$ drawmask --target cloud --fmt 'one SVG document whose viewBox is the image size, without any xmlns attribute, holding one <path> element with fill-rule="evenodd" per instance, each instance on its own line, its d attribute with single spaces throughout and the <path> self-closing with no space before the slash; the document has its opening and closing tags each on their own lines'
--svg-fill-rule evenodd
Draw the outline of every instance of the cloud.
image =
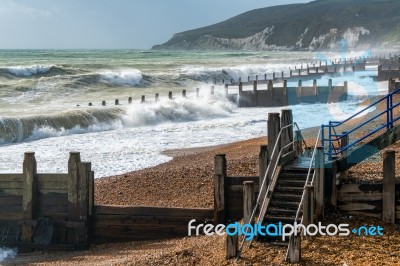
<svg viewBox="0 0 400 266">
<path fill-rule="evenodd" d="M 9 0 L 0 0 L 0 17 L 6 18 L 5 17 L 17 18 L 21 16 L 25 17 L 34 18 L 45 18 L 52 17 L 54 14 L 56 10 L 54 7 L 38 8 L 27 4 Z"/>
</svg>

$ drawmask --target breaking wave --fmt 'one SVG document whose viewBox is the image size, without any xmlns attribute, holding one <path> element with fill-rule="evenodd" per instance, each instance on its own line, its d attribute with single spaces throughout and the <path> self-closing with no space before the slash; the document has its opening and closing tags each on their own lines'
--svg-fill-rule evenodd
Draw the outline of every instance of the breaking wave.
<svg viewBox="0 0 400 266">
<path fill-rule="evenodd" d="M 139 85 L 142 81 L 143 76 L 142 72 L 136 69 L 126 69 L 128 70 L 114 71 L 109 70 L 100 72 L 99 75 L 100 81 L 107 83 L 108 83 L 121 86 L 128 85 L 133 85 L 131 86 Z"/>
<path fill-rule="evenodd" d="M 46 115 L 22 117 L 17 118 L 9 117 L 0 117 L 0 144 L 15 143 L 25 141 L 31 141 L 45 138 L 76 134 L 80 134 L 110 130 L 126 127 L 138 127 L 171 122 L 176 123 L 210 119 L 214 118 L 225 117 L 232 113 L 233 105 L 229 102 L 221 97 L 215 95 L 214 98 L 163 100 L 159 102 L 138 105 L 134 105 L 118 108 L 106 108 L 71 111 L 53 115 Z"/>
</svg>

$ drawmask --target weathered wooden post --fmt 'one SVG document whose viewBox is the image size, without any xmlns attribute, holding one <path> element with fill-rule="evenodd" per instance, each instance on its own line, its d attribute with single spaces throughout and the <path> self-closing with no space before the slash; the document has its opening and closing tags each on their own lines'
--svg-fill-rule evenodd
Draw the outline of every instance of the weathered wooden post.
<svg viewBox="0 0 400 266">
<path fill-rule="evenodd" d="M 159 93 L 156 93 L 155 96 L 155 102 L 159 102 Z"/>
<path fill-rule="evenodd" d="M 310 69 L 307 65 L 307 75 L 310 75 Z"/>
<path fill-rule="evenodd" d="M 267 80 L 267 74 L 265 72 L 264 76 L 264 80 Z"/>
<path fill-rule="evenodd" d="M 102 102 L 102 106 L 106 106 L 106 101 L 103 100 Z"/>
<path fill-rule="evenodd" d="M 281 128 L 291 125 L 291 126 L 287 128 L 282 131 L 280 147 L 284 147 L 290 143 L 293 142 L 293 117 L 292 110 L 290 109 L 283 109 L 281 112 Z M 293 151 L 293 146 L 290 146 L 290 147 L 285 150 L 287 151 Z"/>
<path fill-rule="evenodd" d="M 141 103 L 145 103 L 145 95 L 142 95 L 141 98 Z"/>
<path fill-rule="evenodd" d="M 229 85 L 227 84 L 225 84 L 225 94 L 227 97 L 229 89 Z"/>
<path fill-rule="evenodd" d="M 276 75 L 275 72 L 273 72 L 272 77 L 274 79 L 276 79 Z"/>
<path fill-rule="evenodd" d="M 288 262 L 291 263 L 297 263 L 300 261 L 301 257 L 301 234 L 297 233 L 297 235 L 293 234 L 291 235 L 289 239 L 288 254 Z"/>
<path fill-rule="evenodd" d="M 251 106 L 252 106 L 256 107 L 258 104 L 258 96 L 257 85 L 258 81 L 256 80 L 254 80 L 253 85 L 253 91 L 254 97 L 252 98 L 252 102 Z"/>
<path fill-rule="evenodd" d="M 316 222 L 322 221 L 324 218 L 324 202 L 325 194 L 324 196 L 325 178 L 324 156 L 324 154 L 323 147 L 319 146 L 317 148 L 315 160 L 315 167 L 314 171 L 316 171 L 315 182 L 315 214 Z"/>
<path fill-rule="evenodd" d="M 243 183 L 243 219 L 244 223 L 252 224 L 254 222 L 250 220 L 254 206 L 255 194 L 254 186 L 254 182 L 252 181 L 246 181 L 244 182 Z"/>
<path fill-rule="evenodd" d="M 133 101 L 132 97 L 129 97 L 128 100 L 128 104 L 132 104 L 132 99 Z"/>
<path fill-rule="evenodd" d="M 270 95 L 271 106 L 275 106 L 275 92 L 273 84 L 273 82 L 274 81 L 270 80 L 268 82 L 268 91 Z"/>
<path fill-rule="evenodd" d="M 268 158 L 269 162 L 271 161 L 272 153 L 276 143 L 278 141 L 277 138 L 279 134 L 281 128 L 280 121 L 280 114 L 278 113 L 268 113 L 267 131 L 268 139 Z M 277 151 L 275 152 L 278 153 L 280 149 L 280 142 L 276 147 Z"/>
<path fill-rule="evenodd" d="M 28 220 L 34 220 L 36 215 L 37 203 L 37 192 L 38 186 L 37 169 L 37 165 L 34 152 L 27 152 L 24 154 L 23 169 L 22 205 L 23 219 Z M 33 228 L 29 224 L 24 224 L 22 227 L 21 241 L 31 243 L 33 235 Z"/>
<path fill-rule="evenodd" d="M 87 248 L 88 246 L 88 235 L 87 224 L 89 213 L 89 203 L 90 199 L 89 196 L 89 191 L 90 179 L 92 175 L 91 166 L 91 162 L 82 162 L 78 164 L 78 171 L 79 179 L 78 183 L 79 189 L 78 195 L 79 209 L 79 219 L 85 226 L 78 228 L 78 249 Z"/>
<path fill-rule="evenodd" d="M 75 221 L 73 222 L 79 221 L 80 216 L 79 209 L 79 180 L 78 165 L 81 160 L 79 152 L 71 152 L 68 163 L 68 217 L 68 221 Z M 78 236 L 77 231 L 72 228 L 68 230 L 68 243 L 76 243 Z"/>
<path fill-rule="evenodd" d="M 314 79 L 313 82 L 313 89 L 316 103 L 317 101 L 318 103 L 319 98 L 318 91 L 317 80 Z"/>
<path fill-rule="evenodd" d="M 314 218 L 313 220 L 314 214 L 314 187 L 311 185 L 306 185 L 305 188 L 305 196 L 303 206 L 303 223 L 306 227 L 309 225 L 314 223 Z"/>
<path fill-rule="evenodd" d="M 93 106 L 92 102 L 89 102 L 88 106 Z"/>
<path fill-rule="evenodd" d="M 395 207 L 396 203 L 395 198 L 395 152 L 394 150 L 386 150 L 383 155 L 383 204 L 382 213 L 383 221 L 390 223 L 395 223 Z"/>
<path fill-rule="evenodd" d="M 256 75 L 256 79 L 254 80 L 258 81 L 258 75 Z"/>
<path fill-rule="evenodd" d="M 210 90 L 210 94 L 213 95 L 214 95 L 214 86 L 211 86 Z"/>
<path fill-rule="evenodd" d="M 119 105 L 119 99 L 115 99 L 115 105 Z"/>
<path fill-rule="evenodd" d="M 239 77 L 239 84 L 241 81 L 241 77 Z"/>
<path fill-rule="evenodd" d="M 281 74 L 282 80 L 284 77 L 284 71 L 282 71 Z"/>
<path fill-rule="evenodd" d="M 347 100 L 348 94 L 348 82 L 346 81 L 344 81 L 344 93 L 345 99 L 342 100 Z"/>
<path fill-rule="evenodd" d="M 288 101 L 287 86 L 287 80 L 285 80 L 283 81 L 282 96 L 282 105 L 286 106 L 287 104 L 288 106 Z"/>
<path fill-rule="evenodd" d="M 301 103 L 302 99 L 302 80 L 299 80 L 298 83 L 298 87 L 296 89 L 297 99 L 297 103 Z"/>
<path fill-rule="evenodd" d="M 297 131 L 296 129 L 294 139 L 295 141 L 294 146 L 294 150 L 296 154 L 297 157 L 302 155 L 303 150 L 302 145 L 303 141 L 301 133 L 298 129 Z"/>
<path fill-rule="evenodd" d="M 250 82 L 250 76 L 248 76 L 248 82 Z"/>
<path fill-rule="evenodd" d="M 185 98 L 186 98 L 186 90 L 184 90 L 186 89 L 182 90 L 182 97 Z"/>
<path fill-rule="evenodd" d="M 226 154 L 219 154 L 214 157 L 214 225 L 221 224 L 225 224 L 226 220 L 226 209 L 225 211 L 226 203 L 226 198 L 225 183 L 227 175 L 227 169 Z"/>
<path fill-rule="evenodd" d="M 196 97 L 199 98 L 200 96 L 200 88 L 196 88 Z M 229 85 L 225 84 L 225 88 L 226 87 Z"/>
<path fill-rule="evenodd" d="M 290 71 L 289 76 L 292 77 L 293 76 L 293 72 L 291 68 Z"/>
<path fill-rule="evenodd" d="M 265 176 L 269 161 L 268 160 L 268 146 L 266 145 L 262 145 L 260 146 L 259 159 L 259 187 L 261 187 L 263 181 Z M 267 187 L 268 187 L 268 183 L 264 186 Z M 268 181 L 267 179 L 266 183 Z"/>
<path fill-rule="evenodd" d="M 238 253 L 238 235 L 236 234 L 232 236 L 227 235 L 226 238 L 226 258 L 229 259 L 236 258 Z"/>
<path fill-rule="evenodd" d="M 169 99 L 173 99 L 173 95 L 171 90 L 168 95 Z"/>
</svg>

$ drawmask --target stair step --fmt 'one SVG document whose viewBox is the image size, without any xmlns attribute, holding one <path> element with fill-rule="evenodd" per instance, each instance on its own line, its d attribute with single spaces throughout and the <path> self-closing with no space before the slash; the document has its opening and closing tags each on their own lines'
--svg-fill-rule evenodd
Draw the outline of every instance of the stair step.
<svg viewBox="0 0 400 266">
<path fill-rule="evenodd" d="M 278 224 L 280 221 L 283 225 L 286 224 L 294 224 L 295 220 L 295 217 L 293 216 L 294 217 L 283 216 L 279 216 L 267 215 L 265 218 L 265 223 L 270 224 Z M 300 219 L 297 221 L 300 222 Z"/>
<path fill-rule="evenodd" d="M 295 216 L 297 212 L 297 208 L 292 208 L 288 209 L 284 208 L 275 207 L 273 208 L 269 208 L 268 211 L 267 215 L 279 216 L 283 215 L 292 216 L 294 217 Z"/>
<path fill-rule="evenodd" d="M 287 179 L 279 179 L 278 181 L 278 185 L 287 186 L 300 187 L 304 187 L 305 183 L 305 180 Z"/>
<path fill-rule="evenodd" d="M 302 195 L 303 191 L 304 191 L 304 187 L 303 186 L 301 187 L 283 186 L 277 185 L 274 192 L 286 192 L 284 193 L 291 194 Z"/>
<path fill-rule="evenodd" d="M 284 180 L 288 179 L 293 180 L 306 180 L 307 176 L 307 173 L 298 173 L 292 172 L 289 172 L 285 173 L 281 173 L 279 177 L 279 180 Z"/>
<path fill-rule="evenodd" d="M 273 207 L 282 207 L 286 208 L 295 207 L 297 208 L 299 204 L 299 202 L 288 201 L 272 200 L 270 204 L 271 209 Z"/>
<path fill-rule="evenodd" d="M 279 192 L 274 192 L 273 196 L 273 200 L 277 200 L 288 201 L 295 201 L 300 203 L 302 195 L 300 194 L 291 194 Z"/>
</svg>

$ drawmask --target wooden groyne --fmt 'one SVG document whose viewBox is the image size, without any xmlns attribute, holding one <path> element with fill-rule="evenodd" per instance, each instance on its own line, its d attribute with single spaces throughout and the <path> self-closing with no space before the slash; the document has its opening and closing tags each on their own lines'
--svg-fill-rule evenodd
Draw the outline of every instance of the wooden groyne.
<svg viewBox="0 0 400 266">
<path fill-rule="evenodd" d="M 366 67 L 366 59 L 361 59 L 361 58 L 353 62 L 353 59 L 349 60 L 339 60 L 333 61 L 329 64 L 321 61 L 317 63 L 305 64 L 304 69 L 302 64 L 300 68 L 295 67 L 289 69 L 285 71 L 260 74 L 256 74 L 249 76 L 244 81 L 241 76 L 237 81 L 232 79 L 228 82 L 224 80 L 221 83 L 235 86 L 241 83 L 245 86 L 252 85 L 253 82 L 256 81 L 260 84 L 266 84 L 271 81 L 274 83 L 282 82 L 284 80 L 290 80 L 288 81 L 303 79 L 301 80 L 306 80 L 315 79 L 322 76 L 327 75 L 334 77 L 339 74 L 341 75 L 344 73 L 352 73 L 358 71 L 365 71 Z"/>
<path fill-rule="evenodd" d="M 34 153 L 29 152 L 25 154 L 23 165 L 23 174 L 0 174 L 0 246 L 15 247 L 27 251 L 41 249 L 61 249 L 65 250 L 80 249 L 86 249 L 92 242 L 105 243 L 113 241 L 152 240 L 187 236 L 188 232 L 187 225 L 190 220 L 196 219 L 196 223 L 211 223 L 213 218 L 213 210 L 196 208 L 177 208 L 142 206 L 128 206 L 94 205 L 94 173 L 89 162 L 81 162 L 80 154 L 75 152 L 71 153 L 68 163 L 68 173 L 62 174 L 56 174 L 38 173 L 36 161 Z"/>
<path fill-rule="evenodd" d="M 300 104 L 303 103 L 334 103 L 347 100 L 348 92 L 348 85 L 345 81 L 343 86 L 333 86 L 332 78 L 328 82 L 327 86 L 318 86 L 316 80 L 313 81 L 313 86 L 303 86 L 302 80 L 299 80 L 297 87 L 287 87 L 287 80 L 283 80 L 283 85 L 279 87 L 274 86 L 274 83 L 270 80 L 266 89 L 259 89 L 258 81 L 253 81 L 253 86 L 252 90 L 244 90 L 242 82 L 238 84 L 238 93 L 234 94 L 229 94 L 229 86 L 225 84 L 226 93 L 227 97 L 232 101 L 237 103 L 239 107 L 276 107 Z"/>
<path fill-rule="evenodd" d="M 225 95 L 231 102 L 235 103 L 240 107 L 276 107 L 306 103 L 333 103 L 347 100 L 348 92 L 348 83 L 345 81 L 343 85 L 333 85 L 332 79 L 329 79 L 328 84 L 325 86 L 318 85 L 315 79 L 312 86 L 303 86 L 303 80 L 299 80 L 297 87 L 287 87 L 288 80 L 283 80 L 283 85 L 279 86 L 275 85 L 273 81 L 269 79 L 267 83 L 258 81 L 256 80 L 252 82 L 252 90 L 245 90 L 245 83 L 240 82 L 236 85 L 231 85 L 225 84 L 224 91 Z M 156 93 L 153 100 L 148 100 L 145 95 L 141 95 L 140 102 L 142 104 L 148 102 L 160 102 L 160 94 Z M 207 93 L 210 95 L 215 95 L 215 86 L 211 86 Z M 117 106 L 122 105 L 125 103 L 116 98 L 113 104 Z M 176 98 L 171 90 L 167 96 L 169 100 L 177 99 Z M 183 89 L 180 98 L 188 98 L 187 94 L 187 90 Z M 195 95 L 196 98 L 200 98 L 200 88 L 196 88 Z M 129 97 L 125 104 L 134 104 L 132 97 Z M 101 106 L 105 106 L 107 105 L 106 101 L 102 101 Z M 95 105 L 91 102 L 87 105 L 91 107 Z M 260 88 L 262 84 L 267 84 L 262 88 Z M 236 92 L 231 91 L 236 90 Z"/>
<path fill-rule="evenodd" d="M 88 223 L 93 213 L 94 193 L 94 174 L 91 170 L 91 163 L 81 162 L 79 153 L 71 153 L 68 163 L 68 173 L 62 174 L 48 174 L 38 173 L 35 155 L 31 153 L 25 153 L 22 174 L 0 174 L 0 222 L 1 226 L 0 237 L 0 245 L 29 249 L 44 248 L 80 249 L 88 247 L 89 241 Z"/>
</svg>

